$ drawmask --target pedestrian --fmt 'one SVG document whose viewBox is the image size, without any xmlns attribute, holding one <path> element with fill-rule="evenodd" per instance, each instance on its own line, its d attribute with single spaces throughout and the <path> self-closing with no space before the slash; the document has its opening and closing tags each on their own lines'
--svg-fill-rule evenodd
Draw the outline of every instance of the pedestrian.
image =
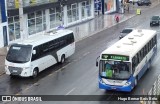
<svg viewBox="0 0 160 104">
<path fill-rule="evenodd" d="M 133 3 L 134 6 L 135 2 L 134 0 L 133 0 L 132 4 Z"/>
<path fill-rule="evenodd" d="M 118 24 L 119 20 L 120 19 L 118 14 L 115 14 L 115 19 Z"/>
<path fill-rule="evenodd" d="M 129 12 L 129 4 L 128 6 L 128 14 Z"/>
</svg>

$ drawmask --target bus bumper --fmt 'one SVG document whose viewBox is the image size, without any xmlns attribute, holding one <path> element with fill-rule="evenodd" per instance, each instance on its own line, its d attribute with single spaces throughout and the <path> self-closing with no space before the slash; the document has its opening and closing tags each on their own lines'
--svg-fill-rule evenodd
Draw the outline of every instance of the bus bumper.
<svg viewBox="0 0 160 104">
<path fill-rule="evenodd" d="M 26 70 L 22 69 L 21 71 L 15 71 L 11 70 L 13 71 L 9 70 L 6 66 L 5 68 L 5 73 L 8 75 L 16 76 L 23 77 L 30 77 L 31 75 L 30 70 L 29 72 L 26 68 Z"/>
<path fill-rule="evenodd" d="M 118 91 L 131 92 L 132 88 L 131 85 L 127 86 L 113 86 L 105 84 L 106 83 L 99 82 L 99 88 L 102 89 L 109 90 Z"/>
</svg>

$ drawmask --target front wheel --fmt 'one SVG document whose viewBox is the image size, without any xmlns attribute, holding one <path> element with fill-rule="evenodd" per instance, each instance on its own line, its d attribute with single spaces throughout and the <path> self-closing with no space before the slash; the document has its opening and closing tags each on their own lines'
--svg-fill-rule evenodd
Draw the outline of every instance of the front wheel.
<svg viewBox="0 0 160 104">
<path fill-rule="evenodd" d="M 60 63 L 63 64 L 65 61 L 65 56 L 64 53 L 61 57 L 61 59 Z"/>
<path fill-rule="evenodd" d="M 137 86 L 138 80 L 138 78 L 135 78 L 134 85 L 134 87 Z"/>
<path fill-rule="evenodd" d="M 32 77 L 35 78 L 37 77 L 38 73 L 38 69 L 34 69 L 33 72 L 33 73 Z"/>
</svg>

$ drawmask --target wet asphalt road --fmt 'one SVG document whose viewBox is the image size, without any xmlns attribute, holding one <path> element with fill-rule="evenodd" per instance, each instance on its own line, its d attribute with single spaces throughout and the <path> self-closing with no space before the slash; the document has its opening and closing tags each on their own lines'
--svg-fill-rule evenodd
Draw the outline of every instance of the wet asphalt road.
<svg viewBox="0 0 160 104">
<path fill-rule="evenodd" d="M 160 5 L 159 5 L 154 8 L 144 12 L 142 15 L 137 16 L 117 25 L 96 34 L 81 41 L 77 42 L 76 47 L 76 51 L 74 55 L 68 59 L 67 58 L 67 62 L 63 65 L 56 65 L 42 72 L 36 79 L 26 78 L 16 78 L 10 79 L 10 77 L 6 75 L 0 76 L 0 82 L 1 84 L 0 89 L 0 93 L 1 95 L 5 94 L 12 94 L 35 95 L 103 95 L 105 96 L 106 94 L 112 96 L 116 94 L 130 94 L 134 95 L 138 94 L 142 94 L 143 88 L 146 94 L 149 89 L 150 89 L 156 78 L 160 72 L 159 64 L 160 60 L 159 53 L 160 55 L 160 27 L 154 27 L 150 28 L 149 24 L 150 18 L 153 15 L 160 15 Z M 138 85 L 131 93 L 127 93 L 108 91 L 100 90 L 98 87 L 98 69 L 95 65 L 96 59 L 99 54 L 105 49 L 117 41 L 118 41 L 118 38 L 119 32 L 125 27 L 143 28 L 157 30 L 158 32 L 158 53 L 155 60 L 152 65 L 150 70 L 148 70 L 138 83 Z M 94 102 L 90 101 L 91 102 L 80 102 L 77 101 L 73 102 L 40 102 L 36 103 L 45 104 L 54 104 L 64 104 L 68 103 L 73 104 L 111 104 L 109 103 L 116 104 L 127 104 L 129 103 L 136 104 L 140 102 L 109 102 L 111 101 L 103 102 L 98 101 Z M 19 102 L 20 104 L 23 102 Z M 17 104 L 17 102 L 14 103 Z M 35 103 L 34 101 L 33 104 Z"/>
</svg>

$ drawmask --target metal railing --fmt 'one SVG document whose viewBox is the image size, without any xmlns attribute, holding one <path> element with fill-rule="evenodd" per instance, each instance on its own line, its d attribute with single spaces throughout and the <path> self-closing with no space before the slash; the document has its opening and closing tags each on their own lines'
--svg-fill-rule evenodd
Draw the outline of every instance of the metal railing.
<svg viewBox="0 0 160 104">
<path fill-rule="evenodd" d="M 159 75 L 156 80 L 152 86 L 152 87 L 147 94 L 148 96 L 152 96 L 152 95 L 157 97 L 157 99 L 160 94 L 160 75 Z M 147 101 L 144 103 L 149 104 L 156 104 L 156 102 L 154 101 Z M 159 104 L 158 102 L 157 104 Z"/>
</svg>

